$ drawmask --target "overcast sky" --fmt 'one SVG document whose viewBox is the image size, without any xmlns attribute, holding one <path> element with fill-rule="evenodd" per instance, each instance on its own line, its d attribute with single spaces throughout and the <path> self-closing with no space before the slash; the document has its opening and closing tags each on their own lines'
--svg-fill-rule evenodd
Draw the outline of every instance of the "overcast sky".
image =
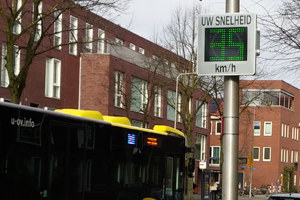
<svg viewBox="0 0 300 200">
<path fill-rule="evenodd" d="M 191 7 L 195 4 L 200 4 L 207 14 L 225 13 L 226 0 L 158 0 L 133 0 L 130 4 L 129 9 L 114 22 L 144 38 L 151 40 L 154 32 L 158 32 L 170 22 L 173 13 L 178 6 L 185 8 L 186 7 Z M 265 9 L 268 10 L 276 9 L 278 7 L 280 0 L 240 0 L 240 12 L 243 13 L 248 12 L 255 13 L 259 16 L 265 15 Z M 282 75 L 273 76 L 274 79 L 282 79 L 287 82 L 299 88 L 300 88 L 300 83 L 298 74 L 290 74 L 287 76 L 286 74 L 281 76 Z M 272 68 L 272 66 L 263 66 L 264 68 L 268 67 Z M 262 51 L 261 54 L 265 55 Z"/>
<path fill-rule="evenodd" d="M 170 22 L 172 14 L 178 6 L 183 7 L 191 7 L 196 4 L 200 4 L 205 11 L 209 14 L 225 13 L 226 0 L 201 0 L 203 1 L 195 0 L 132 0 L 128 9 L 125 14 L 124 14 L 115 21 L 115 23 L 120 24 L 122 27 L 127 28 L 131 31 L 149 40 L 153 34 L 154 30 L 160 30 Z M 250 12 L 260 14 L 256 12 L 263 12 L 263 9 L 257 5 L 257 2 L 263 3 L 263 5 L 269 8 L 277 0 L 240 0 L 240 12 Z"/>
</svg>

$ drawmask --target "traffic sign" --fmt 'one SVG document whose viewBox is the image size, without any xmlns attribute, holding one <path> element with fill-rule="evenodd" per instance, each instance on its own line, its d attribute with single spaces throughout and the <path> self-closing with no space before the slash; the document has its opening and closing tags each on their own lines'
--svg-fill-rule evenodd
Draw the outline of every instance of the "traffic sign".
<svg viewBox="0 0 300 200">
<path fill-rule="evenodd" d="M 225 14 L 218 14 L 210 15 L 204 14 L 199 16 L 198 21 L 198 54 L 197 73 L 202 76 L 205 75 L 221 76 L 236 75 L 254 75 L 256 67 L 256 57 L 259 53 L 259 31 L 257 28 L 257 18 L 256 14 L 250 13 L 227 13 Z"/>
</svg>

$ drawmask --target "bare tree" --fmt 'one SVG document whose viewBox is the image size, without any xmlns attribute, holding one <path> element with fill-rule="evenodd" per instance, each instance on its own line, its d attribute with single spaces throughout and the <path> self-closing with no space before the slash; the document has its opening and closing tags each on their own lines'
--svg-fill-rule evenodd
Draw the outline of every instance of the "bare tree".
<svg viewBox="0 0 300 200">
<path fill-rule="evenodd" d="M 262 30 L 262 51 L 265 51 L 267 56 L 264 60 L 268 65 L 272 66 L 271 72 L 275 72 L 271 75 L 276 75 L 277 78 L 279 73 L 282 76 L 279 78 L 284 78 L 288 77 L 292 79 L 293 75 L 295 79 L 300 79 L 297 75 L 299 71 L 300 60 L 298 55 L 300 47 L 300 17 L 299 13 L 300 9 L 300 2 L 296 0 L 280 0 L 278 5 L 279 6 L 270 10 L 263 7 L 265 9 L 266 15 L 259 18 L 260 26 Z"/>
<path fill-rule="evenodd" d="M 174 108 L 178 107 L 176 115 L 179 115 L 184 128 L 184 133 L 186 134 L 188 147 L 194 147 L 193 137 L 193 124 L 199 115 L 199 112 L 211 98 L 213 88 L 217 88 L 216 83 L 217 79 L 209 77 L 200 77 L 196 76 L 197 56 L 197 21 L 198 15 L 204 12 L 200 5 L 194 5 L 191 9 L 179 7 L 173 13 L 171 22 L 163 29 L 163 37 L 159 39 L 163 46 L 173 52 L 176 56 L 169 61 L 174 63 L 175 68 L 174 73 L 171 74 L 173 80 L 179 79 L 178 85 L 180 96 L 183 98 L 174 97 L 180 100 L 178 106 L 170 98 L 168 105 Z M 187 188 L 187 200 L 193 199 L 193 179 L 188 177 Z M 197 100 L 196 110 L 192 111 L 189 108 L 190 101 L 197 91 L 199 96 Z M 185 157 L 190 158 L 194 156 L 191 152 Z M 201 116 L 204 117 L 208 117 L 210 112 L 207 112 L 207 116 Z M 187 62 L 180 62 L 182 58 Z"/>
<path fill-rule="evenodd" d="M 60 0 L 11 0 L 0 0 L 0 19 L 3 24 L 0 29 L 0 31 L 5 37 L 6 42 L 3 46 L 2 56 L 4 61 L 1 66 L 4 66 L 1 73 L 3 77 L 7 72 L 8 80 L 2 80 L 1 85 L 7 87 L 10 93 L 12 103 L 19 103 L 23 91 L 26 86 L 26 81 L 28 72 L 33 61 L 36 56 L 60 47 L 61 46 L 78 43 L 80 41 L 74 40 L 68 43 L 56 43 L 48 42 L 54 40 L 55 35 L 64 32 L 72 32 L 75 28 L 69 27 L 69 25 L 64 26 L 61 17 L 63 12 L 81 9 L 90 11 L 107 12 L 110 10 L 121 11 L 125 9 L 130 0 L 123 0 L 119 1 L 113 0 L 76 0 L 72 1 Z M 20 55 L 21 50 L 25 58 L 22 66 L 16 67 L 15 62 L 15 58 Z M 63 28 L 59 28 L 55 27 L 55 22 L 60 22 Z"/>
</svg>

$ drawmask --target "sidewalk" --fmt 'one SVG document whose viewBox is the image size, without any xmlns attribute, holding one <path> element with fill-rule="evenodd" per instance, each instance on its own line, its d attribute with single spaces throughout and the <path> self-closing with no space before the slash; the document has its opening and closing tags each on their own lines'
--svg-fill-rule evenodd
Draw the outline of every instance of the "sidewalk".
<svg viewBox="0 0 300 200">
<path fill-rule="evenodd" d="M 258 200 L 256 199 L 263 200 L 263 199 L 266 200 L 269 198 L 265 196 L 267 195 L 255 195 L 255 197 L 251 197 L 252 200 Z M 194 200 L 201 200 L 201 195 L 199 194 L 194 194 Z M 238 199 L 241 200 L 248 200 L 249 197 L 247 196 L 243 196 L 245 197 L 238 196 Z M 218 198 L 217 200 L 219 200 Z"/>
</svg>

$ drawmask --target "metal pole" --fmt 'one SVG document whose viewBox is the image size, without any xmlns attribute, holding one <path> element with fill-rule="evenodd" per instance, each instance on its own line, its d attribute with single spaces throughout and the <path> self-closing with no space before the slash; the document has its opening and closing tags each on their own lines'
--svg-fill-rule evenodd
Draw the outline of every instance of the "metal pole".
<svg viewBox="0 0 300 200">
<path fill-rule="evenodd" d="M 223 123 L 223 149 L 224 157 L 223 155 L 222 176 L 222 200 L 238 200 L 238 144 L 239 122 L 239 76 L 224 76 L 224 102 Z M 226 0 L 226 13 L 239 13 L 239 0 Z"/>
<path fill-rule="evenodd" d="M 254 106 L 253 121 L 253 127 L 252 140 L 251 149 L 252 147 L 251 152 L 251 157 L 250 170 L 250 174 L 249 183 L 250 181 L 249 188 L 249 194 L 248 199 L 250 200 L 251 198 L 252 182 L 253 165 L 253 157 L 254 151 L 253 153 L 254 149 L 253 151 L 254 141 L 254 128 L 255 116 L 256 106 Z"/>
<path fill-rule="evenodd" d="M 185 75 L 199 75 L 196 73 L 181 73 L 177 76 L 176 81 L 176 87 L 175 98 L 174 113 L 174 127 L 176 130 L 177 118 L 177 114 L 178 98 L 178 87 L 179 77 Z"/>
</svg>

